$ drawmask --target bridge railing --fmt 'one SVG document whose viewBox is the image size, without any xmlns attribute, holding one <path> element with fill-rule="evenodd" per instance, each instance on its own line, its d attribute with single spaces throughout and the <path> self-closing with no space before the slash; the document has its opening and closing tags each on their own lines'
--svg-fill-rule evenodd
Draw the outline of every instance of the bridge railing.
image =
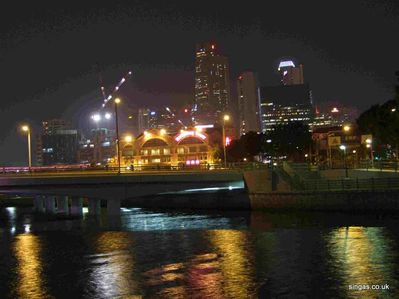
<svg viewBox="0 0 399 299">
<path fill-rule="evenodd" d="M 353 178 L 331 179 L 307 180 L 303 180 L 303 190 L 310 191 L 333 191 L 356 190 L 399 190 L 399 178 L 395 177 L 390 177 L 386 178 L 369 178 L 365 179 Z"/>
<path fill-rule="evenodd" d="M 119 169 L 124 173 L 159 171 L 198 171 L 227 170 L 225 169 L 234 170 L 238 170 L 263 169 L 269 167 L 263 163 L 253 162 L 243 162 L 241 163 L 229 163 L 225 166 L 220 163 L 210 164 L 188 165 L 184 164 L 176 165 L 164 165 L 160 164 L 156 165 L 138 165 L 124 166 Z M 46 173 L 58 173 L 79 172 L 86 173 L 105 172 L 113 173 L 114 172 L 118 172 L 118 167 L 100 166 L 95 166 L 93 167 L 85 165 L 70 165 L 68 166 L 62 165 L 60 166 L 36 167 L 13 167 L 0 167 L 0 175 L 6 175 L 25 174 L 23 175 Z"/>
<path fill-rule="evenodd" d="M 365 161 L 360 161 L 358 165 L 358 168 L 376 171 L 376 170 L 385 171 L 387 170 L 392 171 L 398 172 L 399 170 L 399 161 L 392 161 L 382 160 L 374 161 L 373 163 L 369 160 L 363 160 Z"/>
</svg>

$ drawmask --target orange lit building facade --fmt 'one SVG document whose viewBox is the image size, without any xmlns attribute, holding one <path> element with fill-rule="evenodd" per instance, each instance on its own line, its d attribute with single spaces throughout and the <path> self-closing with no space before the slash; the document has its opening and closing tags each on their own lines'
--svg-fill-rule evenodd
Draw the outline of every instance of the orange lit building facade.
<svg viewBox="0 0 399 299">
<path fill-rule="evenodd" d="M 180 167 L 198 167 L 205 166 L 219 162 L 218 158 L 216 158 L 219 146 L 212 141 L 213 137 L 200 130 L 191 129 L 183 130 L 174 135 L 167 134 L 166 130 L 162 130 L 151 129 L 141 134 L 135 139 L 130 136 L 122 136 L 120 145 L 121 153 L 121 167 L 128 167 L 132 165 L 136 168 L 141 166 Z M 111 162 L 115 165 L 116 158 Z"/>
</svg>

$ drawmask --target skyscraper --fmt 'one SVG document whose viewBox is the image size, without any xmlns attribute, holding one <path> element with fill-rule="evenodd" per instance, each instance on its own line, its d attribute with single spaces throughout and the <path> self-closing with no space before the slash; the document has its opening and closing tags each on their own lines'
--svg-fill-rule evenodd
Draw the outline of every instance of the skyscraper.
<svg viewBox="0 0 399 299">
<path fill-rule="evenodd" d="M 281 81 L 283 85 L 299 85 L 304 84 L 303 66 L 301 63 L 299 66 L 295 66 L 294 62 L 290 60 L 286 60 L 288 61 L 281 61 L 279 65 L 278 70 L 280 72 L 281 76 Z"/>
<path fill-rule="evenodd" d="M 304 123 L 310 125 L 313 119 L 314 109 L 312 103 L 312 93 L 309 84 L 298 85 L 276 86 L 260 87 L 261 107 L 261 111 L 262 131 L 265 132 L 273 129 L 274 125 L 280 125 L 295 121 L 299 121 Z"/>
<path fill-rule="evenodd" d="M 150 116 L 151 112 L 150 109 L 146 108 L 139 108 L 138 111 L 138 134 L 140 134 L 144 132 L 146 130 L 150 128 Z"/>
<path fill-rule="evenodd" d="M 239 110 L 239 116 L 240 136 L 250 131 L 260 132 L 260 108 L 259 89 L 257 85 L 256 77 L 254 73 L 249 71 L 246 71 L 239 76 L 237 83 L 238 98 Z"/>
<path fill-rule="evenodd" d="M 52 120 L 43 122 L 42 133 L 38 136 L 36 158 L 37 156 L 37 164 L 47 166 L 47 165 L 66 164 L 73 164 L 77 162 L 78 141 L 79 137 L 78 130 L 72 129 L 70 123 L 59 119 L 54 119 Z"/>
<path fill-rule="evenodd" d="M 222 114 L 228 110 L 230 101 L 230 91 L 229 70 L 228 59 L 225 57 L 218 54 L 215 45 L 207 42 L 207 43 L 198 44 L 196 47 L 195 72 L 195 95 L 193 111 L 193 118 L 194 124 L 211 124 L 220 123 L 222 120 Z"/>
</svg>

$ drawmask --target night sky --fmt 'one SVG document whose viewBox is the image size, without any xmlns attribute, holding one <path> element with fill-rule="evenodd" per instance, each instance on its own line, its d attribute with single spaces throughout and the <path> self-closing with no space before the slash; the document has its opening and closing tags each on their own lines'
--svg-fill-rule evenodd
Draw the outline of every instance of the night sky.
<svg viewBox="0 0 399 299">
<path fill-rule="evenodd" d="M 108 1 L 106 6 L 94 1 L 76 3 L 57 1 L 15 1 L 0 10 L 0 77 L 2 98 L 0 104 L 0 164 L 26 164 L 26 137 L 18 133 L 18 125 L 25 120 L 37 128 L 43 119 L 63 117 L 72 120 L 76 126 L 87 120 L 89 114 L 101 104 L 100 81 L 107 87 L 111 87 L 130 69 L 134 74 L 121 92 L 124 99 L 139 106 L 147 105 L 191 103 L 193 96 L 193 71 L 195 42 L 213 39 L 222 53 L 229 57 L 232 79 L 240 72 L 249 68 L 257 72 L 262 85 L 273 85 L 279 83 L 276 68 L 279 60 L 284 57 L 292 57 L 305 66 L 305 78 L 311 85 L 315 102 L 336 101 L 364 110 L 374 103 L 381 103 L 393 97 L 394 72 L 399 69 L 399 3 L 393 0 L 381 1 L 364 0 L 336 1 L 309 1 Z"/>
</svg>

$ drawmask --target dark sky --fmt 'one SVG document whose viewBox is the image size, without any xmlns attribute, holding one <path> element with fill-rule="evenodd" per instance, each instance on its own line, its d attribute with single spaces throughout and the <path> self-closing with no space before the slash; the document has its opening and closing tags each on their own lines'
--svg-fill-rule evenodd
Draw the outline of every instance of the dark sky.
<svg viewBox="0 0 399 299">
<path fill-rule="evenodd" d="M 380 103 L 392 97 L 395 80 L 394 72 L 399 69 L 399 3 L 393 0 L 297 1 L 131 1 L 107 1 L 106 6 L 97 1 L 81 1 L 77 4 L 59 1 L 14 1 L 0 10 L 0 78 L 2 99 L 0 103 L 0 165 L 24 163 L 27 141 L 18 131 L 18 125 L 23 121 L 28 121 L 37 127 L 43 119 L 61 117 L 72 119 L 77 124 L 101 104 L 100 77 L 107 87 L 113 86 L 128 70 L 133 70 L 133 76 L 123 89 L 123 96 L 138 106 L 188 102 L 192 101 L 194 50 L 196 41 L 215 40 L 220 50 L 230 59 L 232 79 L 245 69 L 257 71 L 262 86 L 277 84 L 276 66 L 281 57 L 292 57 L 305 65 L 305 78 L 312 86 L 315 102 L 335 101 L 365 109 L 374 103 Z"/>
</svg>

